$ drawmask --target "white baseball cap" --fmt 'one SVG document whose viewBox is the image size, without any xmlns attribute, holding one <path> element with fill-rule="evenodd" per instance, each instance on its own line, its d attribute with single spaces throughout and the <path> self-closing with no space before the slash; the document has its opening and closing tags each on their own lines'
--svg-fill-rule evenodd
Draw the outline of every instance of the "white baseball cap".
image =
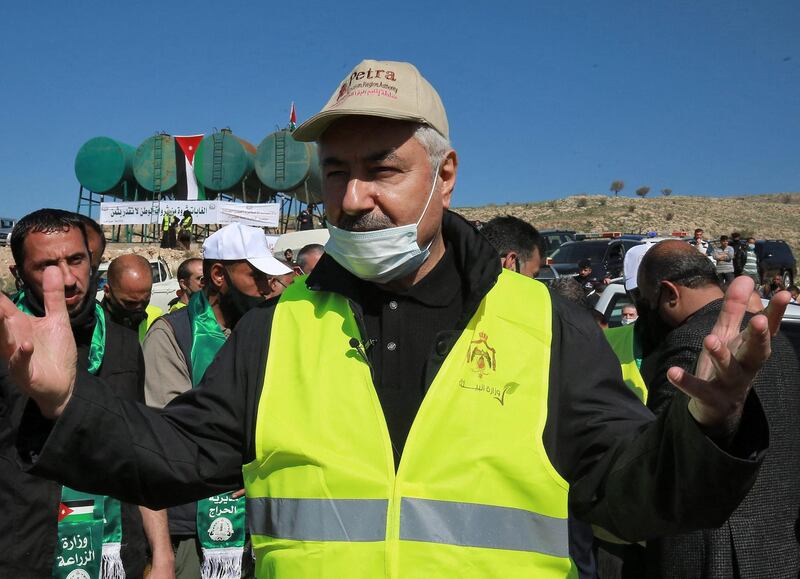
<svg viewBox="0 0 800 579">
<path fill-rule="evenodd" d="M 624 284 L 627 291 L 638 288 L 637 278 L 639 267 L 644 256 L 656 243 L 649 242 L 631 247 L 625 254 L 624 261 Z"/>
<path fill-rule="evenodd" d="M 256 269 L 268 275 L 282 275 L 292 273 L 291 269 L 273 257 L 268 247 L 265 234 L 260 228 L 243 225 L 239 223 L 232 223 L 221 228 L 207 238 L 203 244 L 203 259 L 216 259 L 230 261 L 246 260 Z"/>
</svg>

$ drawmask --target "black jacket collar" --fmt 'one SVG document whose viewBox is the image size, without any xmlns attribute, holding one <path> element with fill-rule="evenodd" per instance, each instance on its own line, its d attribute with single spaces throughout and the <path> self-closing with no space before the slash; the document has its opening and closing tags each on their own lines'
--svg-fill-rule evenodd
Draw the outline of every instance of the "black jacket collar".
<svg viewBox="0 0 800 579">
<path fill-rule="evenodd" d="M 454 261 L 461 280 L 464 302 L 461 327 L 467 322 L 477 308 L 483 298 L 494 285 L 501 271 L 500 261 L 495 250 L 475 228 L 459 215 L 447 210 L 443 215 L 442 228 L 443 236 Z M 321 259 L 306 281 L 307 287 L 313 291 L 331 291 L 342 295 L 355 303 L 359 303 L 362 284 L 369 283 L 357 278 L 341 266 L 330 256 L 326 254 Z"/>
</svg>

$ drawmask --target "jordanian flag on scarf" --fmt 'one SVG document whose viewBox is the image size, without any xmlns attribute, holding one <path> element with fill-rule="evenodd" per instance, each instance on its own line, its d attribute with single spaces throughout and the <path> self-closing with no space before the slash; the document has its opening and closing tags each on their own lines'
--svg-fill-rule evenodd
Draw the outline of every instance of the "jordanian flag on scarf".
<svg viewBox="0 0 800 579">
<path fill-rule="evenodd" d="M 176 148 L 176 169 L 177 177 L 176 198 L 183 200 L 206 200 L 204 188 L 197 183 L 194 171 L 194 158 L 196 150 L 204 135 L 200 134 L 199 135 L 181 136 L 174 136 Z"/>
<path fill-rule="evenodd" d="M 290 131 L 294 131 L 296 127 L 296 119 L 297 121 L 294 102 L 292 102 L 291 107 L 289 123 L 289 129 Z"/>
<path fill-rule="evenodd" d="M 60 503 L 58 514 L 58 522 L 73 523 L 93 521 L 94 517 L 95 500 L 91 499 L 79 499 L 77 500 L 67 500 Z"/>
</svg>

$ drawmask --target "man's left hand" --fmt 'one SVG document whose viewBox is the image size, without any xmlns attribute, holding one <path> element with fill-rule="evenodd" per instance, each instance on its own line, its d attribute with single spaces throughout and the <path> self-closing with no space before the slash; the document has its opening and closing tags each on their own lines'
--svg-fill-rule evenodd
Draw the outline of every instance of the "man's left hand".
<svg viewBox="0 0 800 579">
<path fill-rule="evenodd" d="M 670 382 L 690 397 L 689 412 L 710 436 L 724 438 L 734 434 L 741 418 L 743 409 L 754 378 L 771 353 L 771 337 L 777 333 L 781 319 L 791 296 L 787 291 L 778 292 L 772 299 L 765 313 L 753 316 L 744 331 L 740 331 L 747 304 L 754 287 L 753 280 L 747 276 L 739 276 L 731 283 L 726 293 L 722 310 L 710 335 L 705 338 L 703 351 L 700 355 L 694 375 L 678 367 L 671 367 L 667 373 Z"/>
</svg>

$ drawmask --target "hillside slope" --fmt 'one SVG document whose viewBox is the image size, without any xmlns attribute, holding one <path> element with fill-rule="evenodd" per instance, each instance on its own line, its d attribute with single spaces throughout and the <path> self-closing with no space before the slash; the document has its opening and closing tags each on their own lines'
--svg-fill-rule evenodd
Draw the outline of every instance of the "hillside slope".
<svg viewBox="0 0 800 579">
<path fill-rule="evenodd" d="M 691 233 L 698 227 L 703 228 L 708 239 L 718 239 L 719 235 L 739 231 L 744 238 L 751 234 L 757 238 L 784 239 L 791 245 L 796 257 L 800 257 L 800 192 L 742 197 L 663 196 L 639 198 L 598 195 L 576 196 L 545 202 L 510 205 L 454 208 L 457 212 L 472 220 L 486 221 L 498 215 L 513 215 L 529 222 L 540 229 L 568 229 L 585 232 L 619 231 L 629 233 L 643 233 L 654 231 L 664 234 L 680 231 Z"/>
</svg>

